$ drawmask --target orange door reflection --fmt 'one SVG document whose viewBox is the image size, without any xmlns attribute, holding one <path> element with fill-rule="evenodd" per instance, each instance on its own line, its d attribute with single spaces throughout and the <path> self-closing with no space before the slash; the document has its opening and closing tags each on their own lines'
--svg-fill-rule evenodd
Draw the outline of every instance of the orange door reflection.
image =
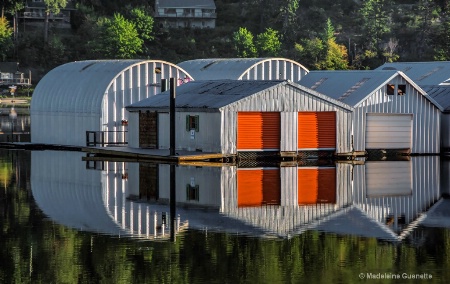
<svg viewBox="0 0 450 284">
<path fill-rule="evenodd" d="M 237 195 L 238 207 L 246 207 L 266 205 L 280 205 L 281 198 L 280 177 L 280 173 L 279 169 L 246 169 L 237 171 Z"/>
<path fill-rule="evenodd" d="M 307 204 L 330 203 L 336 203 L 336 168 L 306 168 L 298 170 L 298 205 Z"/>
</svg>

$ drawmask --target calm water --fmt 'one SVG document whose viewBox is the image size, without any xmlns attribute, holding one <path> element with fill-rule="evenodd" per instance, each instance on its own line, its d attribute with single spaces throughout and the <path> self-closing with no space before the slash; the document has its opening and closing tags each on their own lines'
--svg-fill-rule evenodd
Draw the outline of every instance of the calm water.
<svg viewBox="0 0 450 284">
<path fill-rule="evenodd" d="M 445 199 L 449 192 L 449 162 L 438 157 L 413 157 L 408 161 L 367 161 L 359 165 L 341 163 L 321 165 L 309 163 L 291 167 L 276 167 L 252 168 L 179 166 L 175 168 L 177 204 L 175 218 L 170 217 L 170 166 L 145 163 L 101 162 L 83 161 L 84 153 L 55 151 L 20 151 L 0 150 L 0 283 L 299 283 L 306 280 L 312 283 L 353 283 L 365 281 L 402 283 L 413 277 L 422 277 L 426 283 L 450 281 L 450 199 Z"/>
</svg>

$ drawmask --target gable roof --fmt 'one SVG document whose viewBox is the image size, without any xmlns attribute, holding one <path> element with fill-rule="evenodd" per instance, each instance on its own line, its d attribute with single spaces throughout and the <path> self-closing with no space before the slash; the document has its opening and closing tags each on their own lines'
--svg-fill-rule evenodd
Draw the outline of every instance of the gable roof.
<svg viewBox="0 0 450 284">
<path fill-rule="evenodd" d="M 216 7 L 215 2 L 212 0 L 159 0 L 157 4 L 157 8 L 196 8 L 211 9 L 215 9 Z"/>
<path fill-rule="evenodd" d="M 427 85 L 435 85 L 447 83 L 450 83 L 450 61 L 435 61 L 431 62 L 400 62 L 386 63 L 375 69 L 378 70 L 392 70 L 401 71 L 414 81 L 418 86 Z"/>
<path fill-rule="evenodd" d="M 390 71 L 374 70 L 340 71 L 333 70 L 331 71 L 311 71 L 297 83 L 311 89 L 354 107 L 355 107 L 380 88 L 392 80 L 395 76 L 400 76 L 404 79 L 416 89 L 432 103 L 442 111 L 442 107 L 430 97 L 406 75 L 400 71 L 388 70 Z"/>
<path fill-rule="evenodd" d="M 449 113 L 450 113 L 450 85 L 425 85 L 420 87 L 427 93 L 427 95 L 434 99 L 443 109 L 444 112 Z"/>
<path fill-rule="evenodd" d="M 309 89 L 289 81 L 279 80 L 211 80 L 209 81 L 192 81 L 177 87 L 176 94 L 176 108 L 183 108 L 219 109 L 228 105 L 256 94 L 276 87 L 280 85 L 291 85 L 305 92 L 312 94 L 321 99 L 328 101 L 345 109 L 352 110 L 350 106 L 332 99 Z M 126 107 L 129 111 L 131 109 L 148 108 L 158 109 L 165 108 L 169 108 L 169 91 L 167 91 L 145 99 Z"/>
</svg>

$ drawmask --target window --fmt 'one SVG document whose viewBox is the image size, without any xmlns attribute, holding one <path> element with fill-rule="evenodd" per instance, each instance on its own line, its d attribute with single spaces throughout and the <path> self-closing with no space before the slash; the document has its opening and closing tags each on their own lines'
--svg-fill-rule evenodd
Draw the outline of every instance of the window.
<svg viewBox="0 0 450 284">
<path fill-rule="evenodd" d="M 191 115 L 187 115 L 186 118 L 186 131 L 194 130 L 197 132 L 199 132 L 199 116 L 197 115 L 193 116 Z"/>
<path fill-rule="evenodd" d="M 400 85 L 397 85 L 397 95 L 398 95 L 402 96 L 406 94 L 406 85 L 402 84 L 398 84 Z M 392 84 L 387 84 L 386 87 L 386 94 L 389 95 L 394 95 L 395 93 L 395 89 L 396 85 Z"/>
<path fill-rule="evenodd" d="M 189 201 L 199 201 L 199 187 L 198 185 L 192 186 L 189 184 L 187 184 L 186 187 L 186 200 Z"/>
</svg>

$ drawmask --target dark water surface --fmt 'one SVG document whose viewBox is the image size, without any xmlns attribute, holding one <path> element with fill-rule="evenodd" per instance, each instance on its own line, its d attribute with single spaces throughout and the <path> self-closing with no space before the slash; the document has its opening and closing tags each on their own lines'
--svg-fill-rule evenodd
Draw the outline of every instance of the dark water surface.
<svg viewBox="0 0 450 284">
<path fill-rule="evenodd" d="M 146 163 L 83 161 L 84 153 L 55 151 L 20 151 L 0 150 L 0 283 L 299 283 L 307 281 L 311 283 L 412 282 L 441 283 L 450 281 L 450 199 L 445 199 L 449 194 L 449 162 L 438 157 L 412 157 L 407 161 L 366 161 L 359 165 L 341 163 L 322 165 L 304 163 L 294 167 L 279 167 L 275 166 L 255 168 L 176 166 L 176 217 L 170 216 L 170 166 Z M 174 240 L 170 239 L 171 232 L 175 234 Z"/>
</svg>

